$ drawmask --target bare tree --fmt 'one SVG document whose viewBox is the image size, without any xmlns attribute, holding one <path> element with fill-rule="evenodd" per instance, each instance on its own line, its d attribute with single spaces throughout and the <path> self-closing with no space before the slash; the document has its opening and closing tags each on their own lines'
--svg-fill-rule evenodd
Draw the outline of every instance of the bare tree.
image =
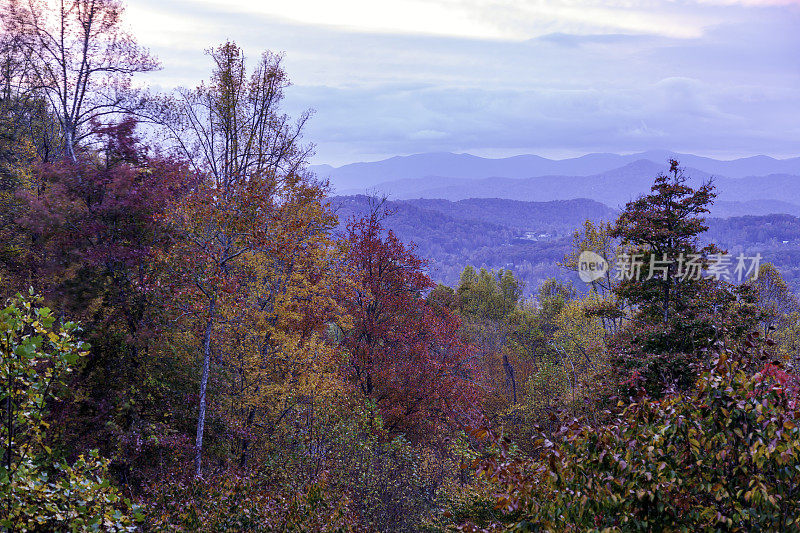
<svg viewBox="0 0 800 533">
<path fill-rule="evenodd" d="M 1 167 L 0 171 L 5 179 L 12 169 L 29 166 L 33 161 L 48 162 L 60 157 L 63 142 L 60 127 L 43 92 L 31 89 L 32 70 L 25 43 L 21 36 L 3 31 L 0 35 L 0 163 Z"/>
<path fill-rule="evenodd" d="M 165 126 L 181 153 L 193 163 L 197 172 L 211 176 L 220 190 L 225 191 L 238 182 L 251 176 L 300 177 L 312 152 L 312 146 L 300 144 L 302 130 L 310 115 L 307 110 L 295 122 L 279 110 L 285 89 L 291 84 L 281 65 L 282 56 L 269 52 L 264 52 L 249 77 L 243 52 L 235 43 L 228 42 L 208 51 L 214 63 L 214 71 L 210 80 L 193 90 L 180 89 L 176 97 L 158 110 L 156 121 Z"/>
<path fill-rule="evenodd" d="M 10 0 L 2 14 L 4 33 L 14 36 L 17 46 L 23 47 L 28 63 L 26 67 L 27 79 L 30 89 L 45 94 L 61 125 L 65 155 L 75 162 L 75 146 L 91 134 L 90 123 L 104 116 L 139 106 L 138 93 L 130 87 L 132 74 L 158 69 L 158 63 L 121 26 L 121 19 L 124 9 L 120 0 Z"/>
</svg>

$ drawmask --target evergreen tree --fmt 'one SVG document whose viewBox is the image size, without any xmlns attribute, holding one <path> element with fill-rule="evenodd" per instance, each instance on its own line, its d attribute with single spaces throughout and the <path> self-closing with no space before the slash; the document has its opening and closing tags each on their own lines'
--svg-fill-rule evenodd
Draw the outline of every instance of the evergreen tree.
<svg viewBox="0 0 800 533">
<path fill-rule="evenodd" d="M 707 349 L 723 338 L 740 336 L 754 325 L 755 313 L 751 288 L 747 286 L 737 286 L 727 281 L 730 277 L 724 270 L 726 254 L 713 244 L 701 247 L 698 237 L 708 229 L 704 217 L 716 195 L 712 181 L 705 182 L 698 188 L 691 187 L 677 160 L 670 160 L 670 172 L 656 177 L 650 194 L 628 203 L 610 233 L 611 237 L 618 238 L 625 252 L 618 260 L 620 283 L 614 287 L 614 294 L 632 308 L 629 324 L 618 337 L 616 344 L 625 378 L 630 385 L 643 386 L 650 394 L 659 395 L 666 391 L 691 387 L 696 374 L 691 368 Z"/>
</svg>

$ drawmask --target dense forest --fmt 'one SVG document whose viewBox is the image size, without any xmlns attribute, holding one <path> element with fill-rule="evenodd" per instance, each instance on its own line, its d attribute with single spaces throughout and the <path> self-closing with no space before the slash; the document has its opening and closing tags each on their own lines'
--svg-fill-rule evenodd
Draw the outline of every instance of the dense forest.
<svg viewBox="0 0 800 533">
<path fill-rule="evenodd" d="M 564 268 L 562 259 L 573 249 L 576 231 L 587 219 L 596 224 L 614 221 L 619 213 L 598 202 L 585 199 L 542 202 L 528 202 L 500 199 L 476 198 L 457 202 L 423 199 L 395 201 L 387 200 L 383 203 L 389 215 L 383 223 L 404 241 L 415 245 L 417 253 L 428 260 L 428 273 L 437 282 L 452 286 L 456 285 L 464 265 L 498 270 L 510 269 L 523 284 L 523 296 L 534 297 L 542 283 L 551 278 L 573 283 L 580 292 L 588 291 L 574 271 Z M 705 244 L 715 243 L 731 254 L 762 255 L 764 261 L 776 266 L 792 292 L 800 294 L 800 218 L 790 215 L 775 214 L 771 215 L 707 219 L 708 230 L 697 237 Z M 353 216 L 365 216 L 375 200 L 362 196 L 335 196 L 329 200 L 332 208 L 343 222 Z"/>
<path fill-rule="evenodd" d="M 132 83 L 134 75 L 158 68 L 158 63 L 122 26 L 124 6 L 116 0 L 67 0 L 57 5 L 17 0 L 3 4 L 0 73 L 0 293 L 0 531 L 28 531 L 800 531 L 800 438 L 797 367 L 800 350 L 800 305 L 778 267 L 766 256 L 798 242 L 798 220 L 790 215 L 705 221 L 716 194 L 712 183 L 693 184 L 674 160 L 668 173 L 652 176 L 652 190 L 617 213 L 587 201 L 577 203 L 590 220 L 559 218 L 559 206 L 498 205 L 490 201 L 392 203 L 379 198 L 330 196 L 328 185 L 307 170 L 313 147 L 302 139 L 308 114 L 289 118 L 280 107 L 289 78 L 277 53 L 248 59 L 233 41 L 210 48 L 208 79 L 170 94 L 152 93 Z M 634 275 L 601 274 L 579 289 L 565 278 L 541 280 L 552 266 L 578 273 L 588 252 L 611 263 L 621 254 L 642 259 Z M 766 257 L 737 284 L 720 276 L 715 258 L 732 245 Z M 430 264 L 459 266 L 436 279 Z M 781 256 L 793 276 L 800 261 Z"/>
</svg>

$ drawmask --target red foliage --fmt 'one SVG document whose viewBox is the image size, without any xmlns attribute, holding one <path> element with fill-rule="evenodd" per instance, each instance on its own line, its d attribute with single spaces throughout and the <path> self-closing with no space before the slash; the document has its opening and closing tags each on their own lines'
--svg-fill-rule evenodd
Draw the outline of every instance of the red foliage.
<svg viewBox="0 0 800 533">
<path fill-rule="evenodd" d="M 19 193 L 26 207 L 17 223 L 30 242 L 23 257 L 26 270 L 20 269 L 20 287 L 30 279 L 52 305 L 83 324 L 92 349 L 81 372 L 74 374 L 69 388 L 77 393 L 54 410 L 52 415 L 63 432 L 60 438 L 74 450 L 98 447 L 115 461 L 114 469 L 140 464 L 159 464 L 141 457 L 160 457 L 164 450 L 185 448 L 185 437 L 167 424 L 185 381 L 183 372 L 150 348 L 164 324 L 161 295 L 153 289 L 153 280 L 158 278 L 158 265 L 152 259 L 172 242 L 169 229 L 159 217 L 177 199 L 182 197 L 194 179 L 185 164 L 170 158 L 151 154 L 134 134 L 135 121 L 129 118 L 121 123 L 94 129 L 103 143 L 97 152 L 83 152 L 76 163 L 66 160 L 39 167 L 35 186 Z M 129 470 L 125 478 L 135 477 Z"/>
<path fill-rule="evenodd" d="M 796 375 L 783 369 L 781 364 L 774 362 L 766 364 L 760 373 L 763 377 L 761 381 L 767 381 L 770 377 L 772 381 L 772 389 L 785 395 L 790 407 L 794 409 L 797 407 L 798 394 L 800 393 L 800 381 Z"/>
<path fill-rule="evenodd" d="M 463 340 L 459 332 L 460 322 L 449 310 L 431 307 L 424 299 L 425 293 L 435 286 L 423 269 L 424 262 L 400 242 L 390 230 L 385 236 L 377 212 L 347 225 L 348 262 L 357 285 L 354 296 L 344 303 L 348 312 L 354 319 L 353 328 L 344 333 L 343 343 L 350 355 L 349 373 L 363 394 L 376 402 L 388 430 L 416 436 L 434 428 L 464 420 L 475 413 L 477 400 L 476 372 L 470 363 L 474 348 Z"/>
<path fill-rule="evenodd" d="M 36 189 L 22 193 L 30 208 L 27 215 L 18 222 L 33 233 L 34 240 L 41 245 L 36 263 L 43 270 L 62 269 L 65 262 L 75 262 L 86 265 L 104 267 L 112 274 L 117 274 L 119 270 L 136 266 L 149 256 L 153 247 L 163 244 L 165 236 L 156 217 L 173 199 L 183 193 L 188 183 L 188 171 L 184 164 L 170 158 L 150 157 L 134 133 L 136 122 L 129 118 L 120 123 L 95 129 L 103 141 L 102 160 L 83 158 L 74 164 L 66 160 L 39 168 L 39 184 Z"/>
</svg>

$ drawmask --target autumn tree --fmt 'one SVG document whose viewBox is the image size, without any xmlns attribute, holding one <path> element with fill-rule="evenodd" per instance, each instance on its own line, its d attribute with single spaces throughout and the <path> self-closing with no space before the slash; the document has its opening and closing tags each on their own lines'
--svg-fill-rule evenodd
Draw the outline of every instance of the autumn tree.
<svg viewBox="0 0 800 533">
<path fill-rule="evenodd" d="M 15 34 L 4 30 L 0 35 L 0 166 L 0 175 L 3 179 L 3 188 L 7 188 L 9 178 L 15 177 L 20 181 L 24 181 L 25 173 L 34 163 L 51 162 L 58 158 L 63 148 L 62 133 L 59 122 L 50 105 L 43 90 L 33 88 L 31 81 L 32 71 L 29 59 L 29 53 L 22 35 Z"/>
<path fill-rule="evenodd" d="M 280 452 L 278 442 L 292 448 L 307 439 L 287 429 L 301 425 L 314 435 L 315 418 L 326 409 L 325 400 L 341 389 L 334 376 L 341 357 L 328 341 L 327 332 L 333 324 L 343 325 L 348 322 L 338 300 L 348 292 L 348 281 L 342 280 L 341 249 L 330 233 L 336 219 L 323 201 L 324 191 L 312 184 L 294 183 L 274 198 L 264 228 L 267 239 L 258 248 L 245 254 L 243 267 L 248 273 L 247 283 L 237 296 L 238 304 L 226 306 L 224 327 L 226 334 L 219 339 L 221 367 L 228 377 L 226 394 L 231 432 L 239 436 L 234 447 L 240 468 L 249 467 L 251 458 Z"/>
<path fill-rule="evenodd" d="M 468 266 L 462 271 L 456 292 L 459 297 L 459 309 L 462 315 L 481 319 L 504 320 L 516 306 L 522 294 L 522 283 L 514 278 L 513 273 L 509 270 L 490 271 L 484 268 L 479 269 L 477 273 L 473 267 Z"/>
<path fill-rule="evenodd" d="M 796 369 L 800 358 L 800 305 L 796 295 L 791 292 L 779 271 L 770 263 L 761 264 L 759 269 L 746 283 L 753 291 L 756 305 L 759 311 L 759 325 L 761 332 L 765 335 L 770 335 L 776 342 L 775 348 L 777 359 Z"/>
<path fill-rule="evenodd" d="M 347 225 L 347 261 L 356 282 L 355 295 L 344 302 L 345 309 L 352 318 L 352 326 L 342 332 L 342 346 L 349 355 L 348 374 L 363 395 L 376 403 L 387 429 L 420 437 L 426 434 L 426 429 L 446 426 L 471 415 L 475 410 L 477 373 L 470 362 L 473 348 L 461 339 L 458 319 L 443 307 L 432 308 L 423 298 L 435 285 L 423 270 L 424 262 L 398 240 L 394 233 L 383 229 L 380 209 L 375 209 L 368 215 Z"/>
<path fill-rule="evenodd" d="M 515 445 L 501 435 L 484 430 L 475 432 L 479 436 L 489 435 L 490 446 L 480 464 L 481 475 L 495 486 L 495 504 L 503 513 L 487 530 L 467 523 L 462 531 L 560 530 L 566 523 L 575 529 L 596 531 L 691 530 L 794 531 L 800 512 L 796 479 L 800 449 L 796 378 L 778 365 L 758 360 L 771 349 L 760 334 L 748 335 L 748 345 L 735 349 L 723 343 L 691 389 L 656 400 L 644 396 L 612 417 L 607 423 L 597 425 L 581 419 L 567 419 L 555 435 L 539 435 L 535 441 L 536 453 L 532 455 L 515 454 Z"/>
<path fill-rule="evenodd" d="M 126 110 L 132 110 L 141 107 L 140 97 L 131 87 L 131 77 L 136 73 L 152 71 L 159 65 L 122 27 L 123 5 L 119 0 L 67 0 L 37 2 L 33 0 L 11 0 L 3 12 L 4 31 L 19 39 L 29 64 L 27 71 L 27 84 L 30 89 L 43 91 L 60 123 L 65 157 L 77 163 L 76 146 L 92 134 L 91 123 Z"/>
<path fill-rule="evenodd" d="M 0 263 L 7 283 L 19 268 L 26 244 L 23 233 L 17 230 L 16 220 L 24 214 L 24 203 L 19 200 L 18 193 L 22 191 L 33 191 L 37 187 L 35 171 L 39 164 L 52 162 L 59 158 L 63 145 L 60 126 L 43 92 L 29 88 L 30 68 L 22 36 L 3 31 L 0 35 Z M 13 294 L 19 287 L 10 287 L 6 294 Z"/>
<path fill-rule="evenodd" d="M 159 382 L 152 379 L 155 372 L 165 372 L 169 365 L 156 354 L 157 336 L 166 323 L 161 295 L 151 288 L 157 272 L 156 260 L 172 240 L 162 218 L 173 201 L 183 196 L 193 178 L 187 166 L 173 159 L 156 156 L 137 138 L 135 120 L 129 119 L 120 123 L 97 128 L 101 151 L 91 156 L 81 152 L 77 164 L 65 159 L 36 167 L 36 189 L 18 191 L 17 196 L 22 205 L 13 229 L 26 241 L 6 281 L 18 286 L 35 279 L 48 302 L 83 322 L 93 346 L 90 356 L 71 384 L 72 394 L 54 410 L 54 417 L 69 417 L 73 423 L 63 426 L 62 436 L 68 448 L 77 447 L 79 443 L 100 447 L 131 480 L 138 476 L 126 470 L 142 464 L 135 450 L 124 450 L 123 443 L 157 435 L 163 443 L 168 440 L 163 422 L 176 402 L 172 401 L 185 377 L 178 372 L 173 383 L 164 375 Z"/>
<path fill-rule="evenodd" d="M 195 319 L 193 329 L 198 335 L 202 356 L 194 464 L 196 478 L 200 475 L 212 355 L 216 353 L 223 384 L 215 420 L 227 412 L 241 467 L 246 467 L 254 444 L 266 442 L 276 420 L 290 420 L 288 414 L 296 412 L 298 396 L 281 387 L 306 379 L 311 368 L 311 353 L 327 352 L 321 340 L 324 323 L 337 314 L 333 300 L 336 248 L 328 236 L 336 222 L 328 207 L 321 205 L 325 189 L 304 170 L 311 149 L 301 144 L 301 133 L 308 114 L 293 123 L 280 109 L 283 93 L 289 82 L 277 55 L 266 52 L 251 71 L 240 48 L 231 41 L 209 51 L 214 66 L 210 80 L 193 90 L 181 89 L 176 97 L 157 110 L 157 118 L 178 151 L 205 178 L 185 201 L 176 206 L 170 223 L 179 236 L 172 254 L 165 259 L 173 292 L 169 300 L 179 312 Z"/>
<path fill-rule="evenodd" d="M 555 319 L 556 328 L 551 339 L 550 360 L 558 363 L 559 369 L 565 376 L 568 386 L 562 397 L 573 413 L 587 414 L 597 407 L 609 385 L 610 363 L 607 352 L 606 335 L 601 319 L 590 311 L 596 306 L 596 295 L 590 295 L 582 299 L 567 301 Z"/>
<path fill-rule="evenodd" d="M 200 477 L 207 399 L 207 389 L 211 370 L 212 340 L 223 306 L 236 302 L 236 298 L 244 291 L 249 273 L 243 263 L 245 254 L 256 252 L 259 248 L 266 245 L 266 209 L 262 206 L 269 203 L 270 197 L 262 181 L 254 178 L 233 189 L 218 191 L 207 183 L 201 183 L 183 200 L 170 211 L 168 223 L 178 237 L 164 258 L 165 284 L 169 289 L 171 305 L 183 314 L 194 318 L 201 332 L 202 368 L 199 382 L 198 413 L 195 443 L 194 464 L 195 476 Z"/>
</svg>

